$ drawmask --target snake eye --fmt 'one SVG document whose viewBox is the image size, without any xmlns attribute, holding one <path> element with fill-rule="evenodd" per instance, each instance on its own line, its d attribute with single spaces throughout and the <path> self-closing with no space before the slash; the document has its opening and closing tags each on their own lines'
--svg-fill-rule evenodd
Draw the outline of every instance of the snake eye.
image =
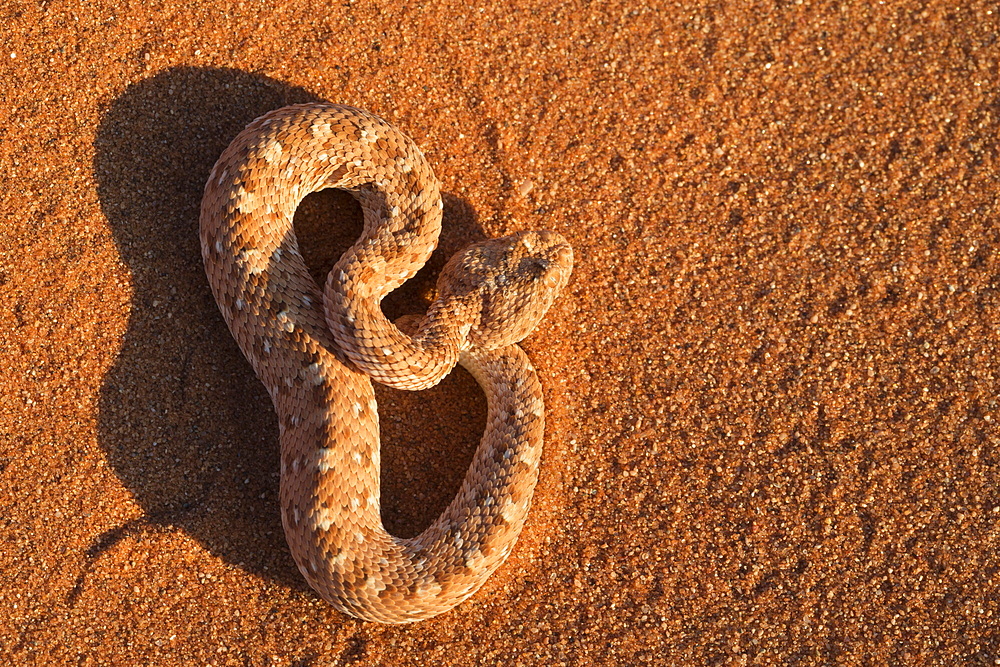
<svg viewBox="0 0 1000 667">
<path fill-rule="evenodd" d="M 534 279 L 541 277 L 551 264 L 551 261 L 545 258 L 535 257 L 529 257 L 521 260 L 519 267 L 520 271 L 529 275 Z"/>
</svg>

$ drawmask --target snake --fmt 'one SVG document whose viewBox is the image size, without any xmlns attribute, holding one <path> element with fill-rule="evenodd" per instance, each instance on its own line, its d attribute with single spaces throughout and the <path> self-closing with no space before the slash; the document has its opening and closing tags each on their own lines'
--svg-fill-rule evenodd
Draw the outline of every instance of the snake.
<svg viewBox="0 0 1000 667">
<path fill-rule="evenodd" d="M 538 477 L 544 431 L 544 397 L 535 369 L 519 344 L 537 325 L 570 278 L 574 253 L 564 237 L 553 231 L 524 231 L 471 245 L 448 260 L 437 279 L 435 298 L 425 312 L 390 321 L 380 309 L 383 298 L 414 275 L 436 249 L 443 219 L 441 185 L 415 142 L 388 122 L 367 111 L 345 105 L 314 103 L 279 108 L 252 121 L 226 148 L 209 174 L 200 211 L 201 251 L 210 288 L 235 341 L 268 392 L 277 414 L 280 445 L 280 507 L 282 524 L 292 557 L 309 586 L 339 611 L 365 621 L 399 624 L 424 620 L 451 609 L 473 595 L 508 557 L 525 523 Z M 372 380 L 399 389 L 421 390 L 439 383 L 458 364 L 470 372 L 485 393 L 488 414 L 483 435 L 455 498 L 421 534 L 405 539 L 391 535 L 381 523 L 379 419 Z M 360 237 L 333 266 L 321 288 L 310 275 L 295 236 L 294 213 L 304 196 L 327 187 L 349 191 L 362 207 L 364 226 Z"/>
</svg>

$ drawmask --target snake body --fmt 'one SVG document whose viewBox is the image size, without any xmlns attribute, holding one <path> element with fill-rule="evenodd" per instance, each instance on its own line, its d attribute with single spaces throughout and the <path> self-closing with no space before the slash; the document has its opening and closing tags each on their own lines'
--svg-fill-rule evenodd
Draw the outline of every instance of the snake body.
<svg viewBox="0 0 1000 667">
<path fill-rule="evenodd" d="M 419 270 L 436 246 L 442 215 L 439 183 L 414 142 L 382 119 L 358 109 L 328 103 L 285 107 L 254 120 L 223 153 L 211 173 L 201 206 L 201 247 L 209 282 L 224 318 L 241 349 L 269 393 L 278 415 L 281 447 L 280 501 L 282 521 L 292 556 L 309 585 L 339 610 L 362 619 L 387 623 L 405 623 L 426 619 L 454 607 L 474 593 L 509 554 L 524 524 L 537 478 L 543 431 L 542 391 L 530 361 L 516 344 L 532 330 L 567 281 L 573 264 L 571 247 L 554 232 L 526 232 L 472 246 L 449 260 L 438 281 L 438 297 L 424 316 L 389 323 L 380 310 L 381 299 Z M 378 413 L 370 378 L 399 388 L 420 389 L 437 382 L 460 362 L 482 386 L 488 403 L 487 428 L 458 494 L 441 515 L 422 533 L 413 539 L 398 539 L 385 531 L 380 518 L 380 458 Z M 294 235 L 293 215 L 301 199 L 311 192 L 329 187 L 349 190 L 361 203 L 365 219 L 363 235 L 332 269 L 323 290 L 311 279 Z"/>
</svg>

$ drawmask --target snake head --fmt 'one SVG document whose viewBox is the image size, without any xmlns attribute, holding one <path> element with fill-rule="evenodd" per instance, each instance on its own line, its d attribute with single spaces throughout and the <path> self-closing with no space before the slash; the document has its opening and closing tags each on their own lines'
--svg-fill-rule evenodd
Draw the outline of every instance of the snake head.
<svg viewBox="0 0 1000 667">
<path fill-rule="evenodd" d="M 477 243 L 456 254 L 444 268 L 438 281 L 439 302 L 455 301 L 464 304 L 462 309 L 470 313 L 472 319 L 465 345 L 493 349 L 520 342 L 536 327 L 568 280 L 572 269 L 573 255 L 571 247 L 560 234 L 549 231 L 526 231 L 509 236 Z"/>
</svg>

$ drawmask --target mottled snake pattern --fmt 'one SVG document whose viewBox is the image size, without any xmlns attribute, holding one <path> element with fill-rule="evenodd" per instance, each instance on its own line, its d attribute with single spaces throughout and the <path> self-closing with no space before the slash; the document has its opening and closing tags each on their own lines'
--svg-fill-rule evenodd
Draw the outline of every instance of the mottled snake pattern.
<svg viewBox="0 0 1000 667">
<path fill-rule="evenodd" d="M 381 300 L 417 272 L 436 247 L 442 220 L 441 186 L 415 143 L 382 119 L 354 107 L 308 103 L 275 110 L 252 122 L 226 149 L 211 172 L 202 203 L 200 228 L 202 253 L 210 285 L 222 313 L 241 350 L 268 391 L 278 414 L 281 450 L 280 504 L 282 521 L 292 556 L 309 585 L 338 609 L 357 618 L 386 623 L 408 623 L 441 614 L 471 596 L 508 557 L 525 521 L 537 479 L 544 425 L 542 391 L 534 369 L 517 343 L 532 331 L 568 280 L 574 259 L 569 244 L 555 232 L 525 232 L 472 245 L 449 260 L 438 281 L 436 298 L 425 314 L 391 322 L 382 314 Z M 395 538 L 384 529 L 380 515 L 380 454 L 378 413 L 371 380 L 404 389 L 422 389 L 438 383 L 458 362 L 471 372 L 486 393 L 488 415 L 485 432 L 456 498 L 428 528 L 412 539 Z M 293 215 L 304 196 L 327 187 L 348 190 L 362 203 L 364 233 L 333 267 L 322 289 L 311 279 L 294 234 Z"/>
</svg>

